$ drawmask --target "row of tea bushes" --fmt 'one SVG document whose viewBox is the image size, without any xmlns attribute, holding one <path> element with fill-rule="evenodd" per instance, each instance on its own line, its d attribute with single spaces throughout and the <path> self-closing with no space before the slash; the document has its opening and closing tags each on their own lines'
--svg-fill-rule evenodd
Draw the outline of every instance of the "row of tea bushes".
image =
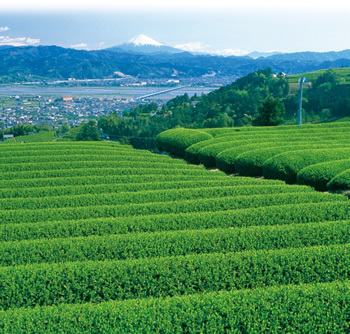
<svg viewBox="0 0 350 334">
<path fill-rule="evenodd" d="M 350 288 L 349 281 L 340 282 L 308 284 L 293 286 L 282 286 L 234 291 L 225 291 L 167 298 L 150 298 L 141 300 L 115 301 L 100 303 L 92 303 L 26 308 L 4 311 L 0 311 L 0 330 L 4 333 L 16 333 L 20 334 L 35 333 L 80 333 L 84 332 L 97 333 L 200 333 L 345 333 L 349 330 L 348 318 L 349 314 L 347 306 L 350 302 Z"/>
<path fill-rule="evenodd" d="M 89 302 L 97 303 L 114 300 L 141 299 L 151 297 L 177 296 L 225 290 L 237 290 L 291 284 L 323 283 L 348 279 L 350 274 L 350 259 L 348 255 L 350 244 L 337 244 L 333 245 L 299 248 L 292 248 L 225 253 L 201 254 L 153 258 L 104 261 L 89 261 L 54 263 L 45 263 L 4 267 L 0 267 L 0 279 L 1 283 L 0 298 L 0 308 L 4 310 L 12 308 L 28 307 L 83 303 Z"/>
<path fill-rule="evenodd" d="M 65 238 L 10 242 L 0 244 L 0 266 L 8 266 L 41 263 L 51 263 L 81 261 L 94 261 L 117 260 L 174 256 L 196 254 L 240 252 L 250 250 L 266 250 L 288 248 L 296 248 L 309 246 L 343 244 L 350 240 L 350 221 L 344 221 L 315 223 L 266 226 L 266 225 L 243 228 L 207 229 L 145 233 Z"/>
<path fill-rule="evenodd" d="M 242 176 L 263 176 L 267 178 L 280 179 L 289 183 L 297 183 L 310 185 L 319 190 L 334 189 L 349 189 L 348 185 L 349 181 L 346 177 L 349 166 L 346 162 L 336 162 L 336 167 L 328 167 L 336 160 L 350 159 L 350 122 L 317 125 L 272 127 L 216 129 L 202 129 L 201 131 L 207 132 L 214 136 L 212 139 L 203 140 L 189 146 L 185 150 L 185 157 L 188 162 L 196 164 L 200 163 L 208 167 L 216 167 L 227 173 L 237 173 Z M 342 182 L 333 182 L 332 179 L 343 173 Z M 167 130 L 165 141 L 172 137 L 172 130 Z M 191 129 L 183 129 L 188 133 Z M 313 169 L 314 164 L 319 165 Z M 181 129 L 175 129 L 178 133 Z M 330 163 L 321 165 L 324 162 Z M 307 167 L 306 171 L 301 170 Z"/>
<path fill-rule="evenodd" d="M 231 228 L 270 225 L 284 225 L 309 223 L 333 222 L 345 220 L 350 220 L 350 203 L 346 201 L 333 201 L 331 197 L 329 202 L 290 204 L 284 204 L 262 207 L 258 207 L 241 209 L 219 210 L 211 212 L 196 212 L 157 214 L 144 215 L 133 217 L 117 217 L 89 218 L 69 220 L 65 220 L 59 215 L 56 220 L 33 223 L 22 223 L 14 222 L 0 225 L 0 241 L 12 241 L 77 237 L 83 237 L 96 235 L 123 234 L 166 231 L 197 230 L 219 228 Z"/>
<path fill-rule="evenodd" d="M 319 328 L 343 329 L 345 316 L 344 304 L 349 273 L 350 203 L 345 196 L 315 192 L 311 187 L 286 185 L 283 181 L 229 176 L 222 172 L 208 170 L 165 155 L 153 154 L 112 143 L 65 143 L 2 145 L 0 149 L 0 321 L 0 333 L 57 332 L 76 333 L 127 332 L 167 332 L 182 331 L 199 332 L 207 330 L 211 333 L 224 332 L 258 331 L 267 327 L 294 332 L 300 331 L 300 318 L 305 330 Z"/>
</svg>

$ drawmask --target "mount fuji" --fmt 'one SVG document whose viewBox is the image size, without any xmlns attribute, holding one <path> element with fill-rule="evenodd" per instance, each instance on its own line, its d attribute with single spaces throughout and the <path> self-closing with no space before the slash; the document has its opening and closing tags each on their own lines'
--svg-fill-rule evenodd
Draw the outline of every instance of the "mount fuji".
<svg viewBox="0 0 350 334">
<path fill-rule="evenodd" d="M 161 43 L 143 34 L 141 34 L 132 38 L 127 42 L 110 48 L 104 49 L 108 51 L 136 53 L 139 54 L 172 54 L 183 53 L 186 51 L 174 48 L 163 43 Z"/>
</svg>

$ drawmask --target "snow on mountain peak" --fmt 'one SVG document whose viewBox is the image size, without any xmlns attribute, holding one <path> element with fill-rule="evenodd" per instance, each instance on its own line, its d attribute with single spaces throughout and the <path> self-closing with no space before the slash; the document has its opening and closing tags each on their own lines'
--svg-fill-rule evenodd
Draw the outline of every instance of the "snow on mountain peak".
<svg viewBox="0 0 350 334">
<path fill-rule="evenodd" d="M 160 43 L 157 41 L 143 34 L 141 34 L 134 37 L 127 42 L 129 44 L 133 44 L 136 46 L 152 45 L 153 46 L 164 46 L 164 44 Z"/>
</svg>

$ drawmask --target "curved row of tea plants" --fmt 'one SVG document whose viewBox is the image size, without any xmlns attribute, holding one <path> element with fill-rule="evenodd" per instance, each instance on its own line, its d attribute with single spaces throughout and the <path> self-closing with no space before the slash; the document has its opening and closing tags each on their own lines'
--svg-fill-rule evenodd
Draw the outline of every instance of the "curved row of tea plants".
<svg viewBox="0 0 350 334">
<path fill-rule="evenodd" d="M 311 187 L 287 185 L 281 181 L 228 176 L 224 173 L 207 170 L 164 155 L 157 155 L 112 143 L 62 143 L 2 145 L 0 151 L 0 330 L 5 333 L 52 332 L 170 332 L 177 330 L 199 332 L 206 330 L 210 332 L 241 331 L 244 325 L 247 330 L 263 330 L 271 322 L 291 332 L 299 330 L 301 324 L 297 320 L 303 319 L 302 330 L 321 328 L 324 323 L 333 330 L 343 330 L 346 313 L 344 309 L 349 276 L 350 203 L 345 196 L 315 192 Z M 251 303 L 265 303 L 259 314 L 251 317 Z M 307 306 L 313 297 L 312 307 Z M 290 309 L 297 306 L 297 312 Z"/>
<path fill-rule="evenodd" d="M 298 183 L 314 186 L 317 190 L 336 189 L 348 189 L 350 181 L 347 176 L 350 166 L 344 161 L 350 158 L 350 122 L 300 126 L 263 127 L 249 128 L 211 129 L 202 129 L 202 132 L 208 132 L 213 138 L 196 142 L 185 149 L 185 157 L 187 161 L 196 164 L 200 163 L 208 167 L 216 167 L 227 173 L 236 173 L 243 176 L 263 176 L 267 178 L 280 179 L 289 183 Z M 340 173 L 342 177 L 341 182 L 332 182 Z M 171 140 L 172 130 L 168 130 L 166 139 Z M 177 129 L 178 138 L 181 129 Z M 192 130 L 185 129 L 187 134 Z M 317 167 L 312 166 L 319 163 Z"/>
</svg>

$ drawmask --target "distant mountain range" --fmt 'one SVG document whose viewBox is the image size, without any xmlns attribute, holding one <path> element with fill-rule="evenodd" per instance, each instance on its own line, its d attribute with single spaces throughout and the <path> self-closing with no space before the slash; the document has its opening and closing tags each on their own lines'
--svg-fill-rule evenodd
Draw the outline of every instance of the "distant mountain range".
<svg viewBox="0 0 350 334">
<path fill-rule="evenodd" d="M 218 77 L 225 76 L 243 76 L 259 69 L 271 68 L 273 72 L 284 72 L 288 74 L 295 74 L 327 68 L 333 68 L 345 66 L 350 67 L 350 50 L 334 52 L 303 52 L 284 54 L 266 54 L 256 53 L 243 57 L 233 56 L 228 57 L 208 55 L 197 55 L 174 48 L 158 42 L 144 35 L 140 35 L 123 44 L 104 50 L 87 51 L 63 48 L 56 46 L 32 46 L 22 47 L 0 46 L 0 83 L 38 80 L 59 80 L 71 78 L 82 79 L 107 78 L 117 77 L 121 74 L 142 78 L 198 78 L 209 75 Z"/>
<path fill-rule="evenodd" d="M 263 52 L 255 51 L 253 52 L 252 52 L 246 55 L 247 56 L 252 58 L 255 59 L 262 57 L 267 57 L 278 54 L 280 54 L 282 53 L 277 51 Z"/>
</svg>

